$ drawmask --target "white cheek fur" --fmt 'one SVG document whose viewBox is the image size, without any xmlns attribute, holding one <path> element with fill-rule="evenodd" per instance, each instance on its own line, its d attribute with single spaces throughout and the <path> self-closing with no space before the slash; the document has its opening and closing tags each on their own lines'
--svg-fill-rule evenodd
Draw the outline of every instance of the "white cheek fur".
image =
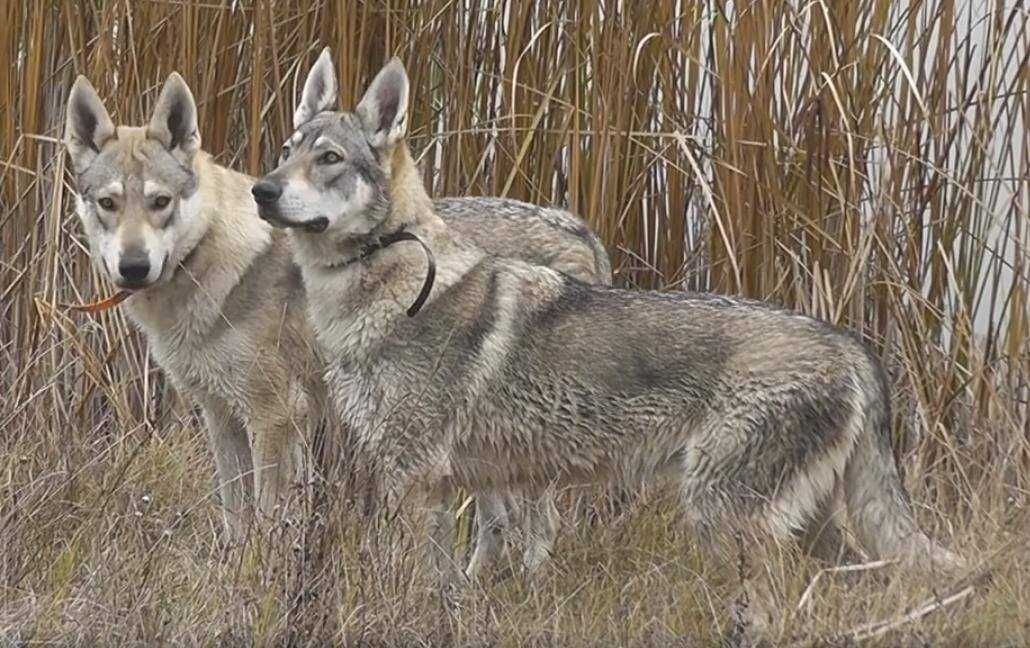
<svg viewBox="0 0 1030 648">
<path fill-rule="evenodd" d="M 118 247 L 116 237 L 105 229 L 95 214 L 91 214 L 80 194 L 74 194 L 75 211 L 86 235 L 90 248 L 90 252 L 93 263 L 110 277 L 115 279 L 119 258 Z"/>
<path fill-rule="evenodd" d="M 100 254 L 105 269 L 111 279 L 115 279 L 119 276 L 118 269 L 120 258 L 120 246 L 118 237 L 110 234 L 104 231 L 100 231 L 95 235 L 96 245 L 96 249 Z"/>
<path fill-rule="evenodd" d="M 182 221 L 189 222 L 195 220 L 200 211 L 201 203 L 199 187 L 192 195 L 187 198 L 180 200 L 179 207 L 178 216 Z"/>
<path fill-rule="evenodd" d="M 75 212 L 88 236 L 92 239 L 98 233 L 103 230 L 103 225 L 99 221 L 99 217 L 95 212 L 91 213 L 86 203 L 79 194 L 75 194 Z"/>
<path fill-rule="evenodd" d="M 78 193 L 74 194 L 75 211 L 80 220 L 85 221 L 86 215 L 86 211 L 85 204 L 80 195 Z"/>
<path fill-rule="evenodd" d="M 329 228 L 346 230 L 355 225 L 362 226 L 354 222 L 353 216 L 360 214 L 368 208 L 372 194 L 371 188 L 364 181 L 359 179 L 352 194 L 342 199 L 333 191 L 318 191 L 310 182 L 302 180 L 292 180 L 285 185 L 280 200 L 280 209 L 286 219 L 299 222 L 320 216 L 326 217 L 329 221 Z"/>
<path fill-rule="evenodd" d="M 150 266 L 150 271 L 148 275 L 148 281 L 156 281 L 160 276 L 163 270 L 163 264 L 166 258 L 168 257 L 174 243 L 174 237 L 166 230 L 158 231 L 148 228 L 144 232 L 143 238 L 148 254 L 148 258 Z"/>
</svg>

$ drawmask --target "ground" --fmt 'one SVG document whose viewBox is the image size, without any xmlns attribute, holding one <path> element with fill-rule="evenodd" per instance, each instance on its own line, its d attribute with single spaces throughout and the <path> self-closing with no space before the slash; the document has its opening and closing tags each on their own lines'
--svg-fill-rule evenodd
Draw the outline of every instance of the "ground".
<svg viewBox="0 0 1030 648">
<path fill-rule="evenodd" d="M 254 537 L 247 547 L 226 545 L 210 477 L 213 472 L 199 420 L 186 413 L 158 429 L 139 428 L 122 436 L 71 434 L 61 456 L 42 457 L 46 447 L 27 438 L 2 463 L 7 487 L 2 505 L 4 589 L 0 591 L 0 644 L 123 645 L 185 644 L 254 645 L 305 644 L 515 646 L 709 646 L 730 632 L 726 606 L 733 602 L 741 572 L 768 570 L 774 588 L 776 645 L 847 645 L 1020 646 L 1030 644 L 1030 573 L 1025 510 L 1012 498 L 1005 506 L 943 514 L 918 505 L 921 523 L 931 534 L 973 561 L 968 574 L 927 574 L 885 566 L 854 573 L 820 572 L 825 566 L 797 555 L 796 550 L 755 546 L 743 538 L 737 555 L 711 559 L 679 524 L 676 498 L 660 489 L 593 525 L 568 513 L 552 562 L 529 585 L 516 577 L 470 588 L 456 606 L 445 607 L 420 573 L 411 535 L 380 519 L 369 524 L 337 507 L 326 532 L 330 535 L 321 587 L 298 571 L 304 542 L 296 527 Z M 882 634 L 857 641 L 879 629 L 881 621 L 897 624 Z M 934 610 L 918 618 L 901 618 L 926 605 Z M 933 488 L 915 488 L 917 501 Z"/>
</svg>

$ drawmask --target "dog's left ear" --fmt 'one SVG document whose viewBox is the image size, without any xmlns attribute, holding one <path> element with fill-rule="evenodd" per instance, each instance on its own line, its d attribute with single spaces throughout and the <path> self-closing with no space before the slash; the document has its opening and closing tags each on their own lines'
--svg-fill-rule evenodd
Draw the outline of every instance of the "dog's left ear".
<svg viewBox="0 0 1030 648">
<path fill-rule="evenodd" d="M 197 123 L 197 110 L 193 95 L 185 82 L 178 73 L 174 72 L 169 75 L 163 87 L 154 109 L 147 131 L 147 137 L 158 141 L 171 152 L 180 154 L 186 162 L 190 161 L 200 147 L 200 139 Z"/>
<path fill-rule="evenodd" d="M 406 135 L 409 88 L 409 81 L 404 67 L 398 58 L 393 57 L 377 75 L 357 106 L 356 113 L 361 121 L 369 141 L 374 148 L 381 149 L 391 146 Z"/>
<path fill-rule="evenodd" d="M 293 121 L 294 128 L 297 129 L 316 115 L 322 112 L 334 109 L 338 98 L 338 87 L 336 73 L 332 60 L 330 49 L 326 46 L 310 70 L 305 83 L 301 99 L 295 110 Z"/>
</svg>

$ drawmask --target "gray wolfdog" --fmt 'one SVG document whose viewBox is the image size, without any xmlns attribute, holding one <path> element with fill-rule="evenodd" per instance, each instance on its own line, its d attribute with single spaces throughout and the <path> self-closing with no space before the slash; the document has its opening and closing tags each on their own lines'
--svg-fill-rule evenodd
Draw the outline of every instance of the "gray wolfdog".
<svg viewBox="0 0 1030 648">
<path fill-rule="evenodd" d="M 314 423 L 322 411 L 321 369 L 304 313 L 304 294 L 286 235 L 257 219 L 251 178 L 218 165 L 200 147 L 194 98 L 181 77 L 173 72 L 164 85 L 147 127 L 115 127 L 93 87 L 80 75 L 71 91 L 67 109 L 66 142 L 77 181 L 77 210 L 96 266 L 121 289 L 133 292 L 126 304 L 130 318 L 145 332 L 152 353 L 176 386 L 202 407 L 229 532 L 235 540 L 244 540 L 252 514 L 251 500 L 267 515 L 283 503 L 288 485 L 300 473 L 307 425 Z M 551 265 L 589 282 L 610 283 L 610 269 L 605 249 L 583 222 L 566 212 L 508 200 L 484 198 L 451 198 L 434 201 L 432 207 L 454 227 L 491 252 Z M 312 72 L 299 114 L 305 120 L 333 107 L 336 97 L 335 74 L 326 51 Z M 479 500 L 483 520 L 504 519 L 505 493 L 493 490 Z M 489 524 L 481 524 L 475 564 L 484 562 L 499 547 Z M 548 551 L 553 532 L 534 549 L 539 554 Z"/>
<path fill-rule="evenodd" d="M 486 255 L 439 217 L 425 191 L 405 141 L 409 88 L 403 65 L 395 58 L 380 71 L 353 112 L 312 119 L 294 140 L 292 155 L 254 186 L 262 219 L 290 230 L 308 297 L 308 313 L 327 362 L 326 388 L 391 502 L 412 490 L 444 502 L 452 489 L 541 491 L 549 486 L 613 481 L 631 485 L 670 474 L 677 483 L 688 521 L 701 537 L 724 542 L 727 528 L 794 540 L 813 535 L 810 549 L 834 556 L 840 537 L 836 523 L 845 513 L 860 544 L 872 554 L 956 567 L 961 560 L 918 529 L 890 449 L 888 388 L 879 362 L 857 338 L 823 322 L 758 302 L 706 294 L 633 292 L 589 285 L 549 268 Z M 429 546 L 446 547 L 452 517 L 438 504 Z M 297 178 L 316 159 L 333 182 L 316 187 Z M 450 557 L 435 558 L 444 577 Z M 430 287 L 421 311 L 412 308 Z"/>
</svg>

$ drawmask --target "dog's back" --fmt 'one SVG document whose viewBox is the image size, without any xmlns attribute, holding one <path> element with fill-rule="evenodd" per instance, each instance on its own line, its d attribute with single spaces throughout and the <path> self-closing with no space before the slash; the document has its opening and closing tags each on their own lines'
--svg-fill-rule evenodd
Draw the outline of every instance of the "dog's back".
<svg viewBox="0 0 1030 648">
<path fill-rule="evenodd" d="M 521 260 L 531 264 L 550 267 L 590 284 L 612 285 L 612 273 L 608 255 L 599 237 L 581 220 L 566 210 L 539 206 L 511 199 L 491 198 L 442 198 L 433 201 L 433 209 L 451 228 L 472 241 L 481 249 L 490 255 Z"/>
</svg>

